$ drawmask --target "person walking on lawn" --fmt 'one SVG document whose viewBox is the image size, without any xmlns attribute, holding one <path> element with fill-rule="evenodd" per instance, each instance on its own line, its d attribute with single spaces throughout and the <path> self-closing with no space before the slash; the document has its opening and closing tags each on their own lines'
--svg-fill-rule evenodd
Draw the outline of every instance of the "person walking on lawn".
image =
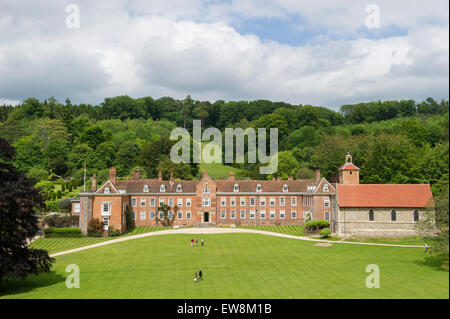
<svg viewBox="0 0 450 319">
<path fill-rule="evenodd" d="M 194 243 L 194 239 L 192 237 L 191 242 L 191 247 L 193 247 Z"/>
<path fill-rule="evenodd" d="M 204 246 L 204 239 L 202 237 L 201 242 L 201 246 Z"/>
<path fill-rule="evenodd" d="M 199 280 L 202 280 L 202 271 L 200 268 L 199 273 Z"/>
</svg>

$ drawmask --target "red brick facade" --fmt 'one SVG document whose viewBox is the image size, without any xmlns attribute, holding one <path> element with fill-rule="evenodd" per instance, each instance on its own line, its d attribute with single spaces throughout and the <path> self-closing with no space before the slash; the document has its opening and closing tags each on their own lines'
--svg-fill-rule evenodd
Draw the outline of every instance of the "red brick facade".
<svg viewBox="0 0 450 319">
<path fill-rule="evenodd" d="M 160 178 L 156 179 L 140 180 L 139 172 L 135 172 L 133 180 L 111 182 L 115 179 L 115 171 L 112 167 L 110 180 L 97 190 L 94 176 L 92 192 L 80 192 L 80 226 L 83 232 L 87 232 L 87 224 L 92 217 L 102 220 L 114 229 L 125 230 L 125 210 L 127 206 L 132 208 L 136 226 L 157 226 L 156 215 L 158 211 L 159 204 L 163 202 L 171 207 L 178 206 L 174 225 L 189 226 L 208 222 L 221 225 L 303 225 L 306 219 L 322 219 L 327 218 L 331 223 L 333 215 L 333 205 L 335 193 L 334 187 L 323 178 L 317 178 L 313 180 L 264 180 L 235 180 L 232 174 L 228 180 L 214 180 L 205 171 L 200 181 L 176 181 L 172 178 L 168 181 L 164 181 Z M 306 207 L 310 215 L 305 216 L 305 196 L 311 199 Z M 90 205 L 82 205 L 84 200 Z"/>
</svg>

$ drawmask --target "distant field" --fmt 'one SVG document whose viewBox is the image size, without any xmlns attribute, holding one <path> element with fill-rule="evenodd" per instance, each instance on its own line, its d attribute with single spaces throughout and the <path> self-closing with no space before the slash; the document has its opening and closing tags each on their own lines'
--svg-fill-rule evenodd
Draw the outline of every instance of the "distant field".
<svg viewBox="0 0 450 319">
<path fill-rule="evenodd" d="M 209 176 L 213 178 L 214 179 L 225 179 L 229 177 L 229 173 L 232 172 L 238 177 L 242 175 L 243 175 L 244 171 L 234 167 L 222 164 L 223 163 L 204 163 L 202 158 L 202 162 L 199 166 L 200 172 L 204 170 L 206 170 Z M 203 151 L 204 146 L 208 144 L 210 142 L 202 142 L 202 149 Z"/>
<path fill-rule="evenodd" d="M 192 236 L 185 234 L 162 235 L 130 240 L 57 257 L 51 273 L 0 283 L 0 298 L 87 298 L 174 298 L 178 299 L 221 298 L 229 299 L 238 298 L 354 298 L 358 299 L 377 298 L 449 298 L 449 273 L 423 264 L 424 254 L 422 248 L 409 248 L 334 244 L 330 247 L 319 247 L 313 242 L 253 234 L 206 234 L 204 247 L 190 247 L 189 241 Z M 67 274 L 65 270 L 68 264 L 77 264 L 80 270 L 80 288 L 67 289 L 65 283 Z M 367 288 L 365 284 L 367 276 L 366 267 L 371 264 L 377 264 L 380 270 L 380 288 Z M 204 280 L 200 282 L 193 282 L 194 271 L 203 270 Z"/>
</svg>

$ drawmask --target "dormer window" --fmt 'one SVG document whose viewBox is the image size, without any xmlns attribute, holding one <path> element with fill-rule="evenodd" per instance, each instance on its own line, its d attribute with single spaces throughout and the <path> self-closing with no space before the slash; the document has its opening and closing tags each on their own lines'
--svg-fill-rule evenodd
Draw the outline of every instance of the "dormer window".
<svg viewBox="0 0 450 319">
<path fill-rule="evenodd" d="M 176 190 L 178 192 L 182 192 L 182 188 L 181 184 L 178 184 Z"/>
<path fill-rule="evenodd" d="M 239 186 L 240 185 L 236 184 L 234 186 L 234 192 L 239 192 Z"/>
<path fill-rule="evenodd" d="M 259 192 L 261 192 L 262 188 L 260 184 L 259 183 L 256 187 L 256 191 Z"/>
<path fill-rule="evenodd" d="M 328 184 L 324 184 L 323 187 L 323 192 L 328 192 L 329 191 Z"/>
<path fill-rule="evenodd" d="M 164 184 L 163 183 L 160 187 L 160 192 L 165 192 L 166 189 Z"/>
<path fill-rule="evenodd" d="M 104 189 L 104 193 L 106 194 L 110 194 L 110 189 L 111 188 L 107 187 Z"/>
<path fill-rule="evenodd" d="M 148 185 L 144 185 L 143 190 L 143 192 L 147 192 L 145 193 L 149 192 L 149 186 Z"/>
<path fill-rule="evenodd" d="M 210 193 L 210 189 L 208 187 L 204 187 L 202 191 L 202 192 L 206 194 Z M 206 186 L 208 185 L 206 184 L 205 184 Z"/>
<path fill-rule="evenodd" d="M 285 183 L 285 185 L 283 185 L 283 192 L 288 192 L 288 187 Z"/>
<path fill-rule="evenodd" d="M 203 197 L 202 204 L 202 206 L 210 206 L 210 201 L 209 197 L 205 196 L 207 197 Z"/>
</svg>

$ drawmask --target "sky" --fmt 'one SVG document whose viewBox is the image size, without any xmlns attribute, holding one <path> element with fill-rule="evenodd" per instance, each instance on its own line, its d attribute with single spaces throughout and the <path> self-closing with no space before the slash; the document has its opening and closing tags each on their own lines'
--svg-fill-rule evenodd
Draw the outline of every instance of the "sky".
<svg viewBox="0 0 450 319">
<path fill-rule="evenodd" d="M 183 99 L 188 95 L 197 100 L 245 100 L 266 99 L 297 104 L 309 104 L 335 108 L 343 104 L 382 100 L 414 99 L 420 101 L 430 96 L 439 101 L 449 97 L 449 0 L 327 0 L 304 1 L 300 0 L 115 0 L 108 1 L 62 0 L 0 0 L 0 103 L 20 103 L 28 97 L 36 97 L 42 100 L 51 96 L 62 102 L 68 97 L 73 103 L 100 104 L 105 97 L 128 95 L 135 98 L 145 96 L 156 98 L 167 96 Z"/>
</svg>

